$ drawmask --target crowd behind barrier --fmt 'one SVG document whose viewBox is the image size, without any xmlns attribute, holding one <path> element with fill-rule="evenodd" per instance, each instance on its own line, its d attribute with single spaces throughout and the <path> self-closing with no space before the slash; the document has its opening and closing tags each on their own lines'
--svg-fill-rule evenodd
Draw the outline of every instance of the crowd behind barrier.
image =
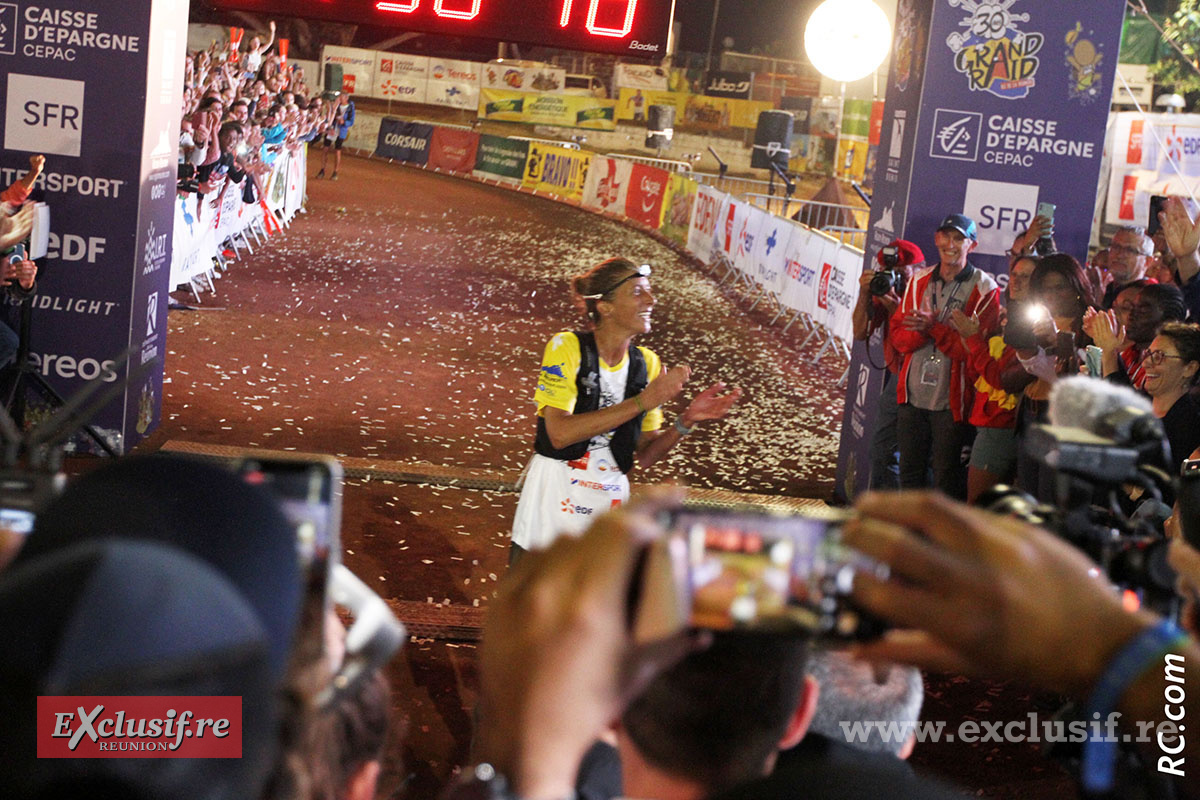
<svg viewBox="0 0 1200 800">
<path fill-rule="evenodd" d="M 308 143 L 343 138 L 348 114 L 352 125 L 353 110 L 328 96 L 316 96 L 307 83 L 303 69 L 287 63 L 285 40 L 275 41 L 274 22 L 267 40 L 255 35 L 241 51 L 244 30 L 233 28 L 229 39 L 188 55 L 185 64 L 185 81 L 179 147 L 179 174 L 170 279 L 173 288 L 187 283 L 195 294 L 206 284 L 211 292 L 215 275 L 244 248 L 253 251 L 254 244 L 287 226 L 304 205 Z"/>
<path fill-rule="evenodd" d="M 776 306 L 772 324 L 786 318 L 785 329 L 799 320 L 810 333 L 802 345 L 815 341 L 822 345 L 814 361 L 831 349 L 848 358 L 852 334 L 851 315 L 858 296 L 864 251 L 815 228 L 772 213 L 704 181 L 721 178 L 665 169 L 642 158 L 595 154 L 572 146 L 516 137 L 506 137 L 389 117 L 381 123 L 374 156 L 505 186 L 564 202 L 621 220 L 664 237 L 709 267 L 721 282 L 746 292 L 753 308 L 765 299 Z M 799 215 L 805 203 L 792 203 Z"/>
</svg>

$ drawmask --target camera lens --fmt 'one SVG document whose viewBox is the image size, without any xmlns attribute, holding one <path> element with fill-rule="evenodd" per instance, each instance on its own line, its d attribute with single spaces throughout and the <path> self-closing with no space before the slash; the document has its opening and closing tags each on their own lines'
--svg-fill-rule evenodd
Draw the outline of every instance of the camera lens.
<svg viewBox="0 0 1200 800">
<path fill-rule="evenodd" d="M 872 295 L 877 296 L 883 296 L 888 294 L 896 284 L 896 274 L 889 270 L 875 272 L 869 285 L 869 290 Z"/>
</svg>

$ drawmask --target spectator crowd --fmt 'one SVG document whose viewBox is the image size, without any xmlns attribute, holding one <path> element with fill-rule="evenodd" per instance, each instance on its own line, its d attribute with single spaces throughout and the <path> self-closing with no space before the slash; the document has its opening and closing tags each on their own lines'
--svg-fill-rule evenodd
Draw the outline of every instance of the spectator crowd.
<svg viewBox="0 0 1200 800">
<path fill-rule="evenodd" d="M 1173 476 L 1200 445 L 1200 409 L 1193 397 L 1200 371 L 1200 225 L 1195 204 L 1173 197 L 1165 204 L 1153 237 L 1139 227 L 1124 227 L 1086 265 L 1054 248 L 1052 221 L 1040 216 L 1015 239 L 1009 252 L 1008 286 L 1002 291 L 994 277 L 969 263 L 977 242 L 976 222 L 958 213 L 946 216 L 935 233 L 936 258 L 928 260 L 915 244 L 902 239 L 879 251 L 879 268 L 897 278 L 881 283 L 873 269 L 864 272 L 854 318 L 855 337 L 866 341 L 879 333 L 886 372 L 871 449 L 871 489 L 937 488 L 951 497 L 974 502 L 993 486 L 1012 483 L 1044 501 L 1054 501 L 1053 475 L 1023 450 L 1032 425 L 1048 422 L 1050 392 L 1061 379 L 1081 373 L 1138 391 L 1152 404 L 1154 416 L 1162 421 L 1171 455 L 1161 467 Z M 872 281 L 887 291 L 872 291 Z"/>
<path fill-rule="evenodd" d="M 336 179 L 341 147 L 354 121 L 353 101 L 345 94 L 334 90 L 318 95 L 310 85 L 302 67 L 295 66 L 275 49 L 275 25 L 272 21 L 267 39 L 254 35 L 244 51 L 239 48 L 241 33 L 237 28 L 226 42 L 213 41 L 208 49 L 187 54 L 179 146 L 179 192 L 206 194 L 219 189 L 214 207 L 231 185 L 240 185 L 244 201 L 253 203 L 264 194 L 264 180 L 282 152 L 297 152 L 308 143 L 325 140 L 327 149 L 336 147 L 337 157 L 332 177 Z M 324 177 L 324 166 L 317 177 Z"/>
</svg>

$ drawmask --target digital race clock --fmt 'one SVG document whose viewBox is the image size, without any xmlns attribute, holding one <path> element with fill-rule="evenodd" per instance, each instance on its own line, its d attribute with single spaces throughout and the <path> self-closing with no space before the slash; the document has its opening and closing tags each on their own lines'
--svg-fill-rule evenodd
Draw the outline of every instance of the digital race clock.
<svg viewBox="0 0 1200 800">
<path fill-rule="evenodd" d="M 208 0 L 217 8 L 257 11 L 265 14 L 334 20 L 391 27 L 412 31 L 481 38 L 658 59 L 665 56 L 675 0 Z"/>
</svg>

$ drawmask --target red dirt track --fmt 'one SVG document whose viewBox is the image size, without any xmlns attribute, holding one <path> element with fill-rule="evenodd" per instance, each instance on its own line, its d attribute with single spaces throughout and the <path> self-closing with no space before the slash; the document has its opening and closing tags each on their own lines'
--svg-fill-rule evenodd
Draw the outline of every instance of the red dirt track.
<svg viewBox="0 0 1200 800">
<path fill-rule="evenodd" d="M 831 356 L 812 366 L 816 348 L 799 351 L 800 331 L 766 326 L 774 309 L 747 314 L 745 301 L 720 291 L 697 264 L 644 234 L 572 207 L 499 188 L 377 161 L 346 157 L 339 182 L 309 180 L 309 211 L 252 255 L 234 264 L 197 311 L 171 311 L 162 425 L 138 451 L 154 451 L 170 442 L 297 451 L 482 472 L 502 480 L 513 480 L 530 455 L 533 435 L 532 395 L 543 346 L 556 331 L 578 328 L 584 319 L 570 304 L 568 277 L 617 254 L 653 265 L 654 331 L 641 340 L 669 364 L 688 363 L 694 371 L 687 398 L 718 379 L 743 387 L 747 396 L 730 420 L 708 424 L 635 482 L 682 481 L 697 487 L 798 497 L 831 496 L 842 402 L 836 382 L 846 364 Z M 436 603 L 477 621 L 504 569 L 516 494 L 358 477 L 346 480 L 343 543 L 347 565 L 392 604 Z M 475 646 L 469 642 L 415 637 L 389 667 L 396 708 L 408 728 L 403 747 L 392 747 L 379 797 L 434 798 L 455 766 L 466 762 L 477 681 Z M 1057 769 L 1011 744 L 1002 752 L 930 744 L 926 759 L 933 768 L 995 797 L 1051 797 L 1036 790 L 1059 781 Z M 957 723 L 963 708 L 981 710 L 981 684 L 948 679 L 931 688 L 927 712 Z M 1032 698 L 993 686 L 986 694 L 1008 705 L 1006 719 L 1023 718 Z"/>
</svg>

